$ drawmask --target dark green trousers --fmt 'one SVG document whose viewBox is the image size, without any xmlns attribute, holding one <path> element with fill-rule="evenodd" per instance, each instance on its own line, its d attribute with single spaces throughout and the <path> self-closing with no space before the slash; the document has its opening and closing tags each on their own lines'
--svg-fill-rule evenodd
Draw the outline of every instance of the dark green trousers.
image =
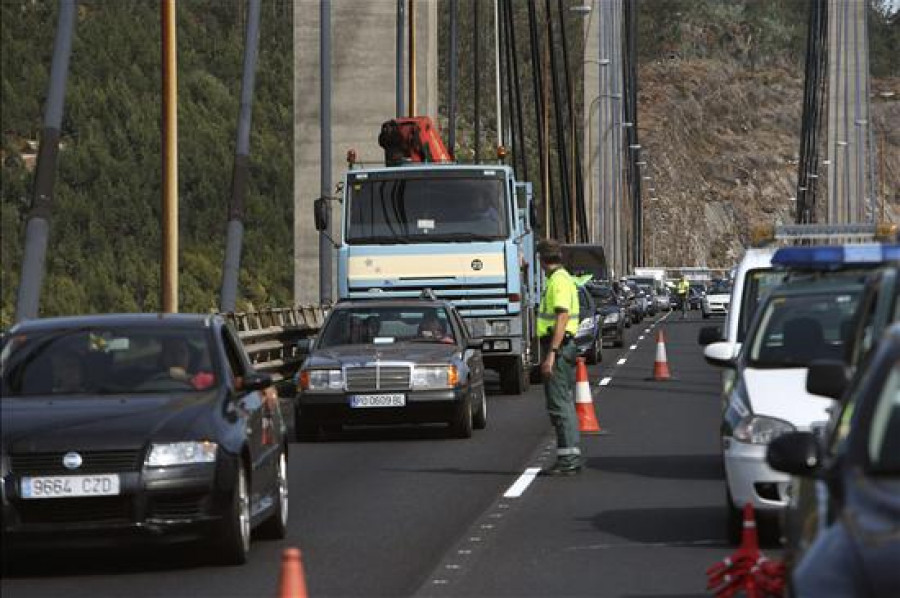
<svg viewBox="0 0 900 598">
<path fill-rule="evenodd" d="M 556 358 L 551 376 L 545 380 L 544 386 L 547 412 L 557 435 L 557 464 L 564 466 L 575 466 L 580 464 L 581 456 L 579 445 L 580 435 L 574 399 L 575 365 L 577 350 L 575 343 L 570 341 L 563 346 Z"/>
</svg>

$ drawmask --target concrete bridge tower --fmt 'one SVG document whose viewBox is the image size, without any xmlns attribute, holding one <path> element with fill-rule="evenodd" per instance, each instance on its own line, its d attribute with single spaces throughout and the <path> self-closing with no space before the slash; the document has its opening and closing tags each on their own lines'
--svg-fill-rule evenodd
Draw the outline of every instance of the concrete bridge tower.
<svg viewBox="0 0 900 598">
<path fill-rule="evenodd" d="M 341 179 L 346 169 L 346 151 L 352 147 L 362 163 L 383 163 L 383 152 L 376 142 L 381 123 L 396 116 L 396 61 L 398 0 L 332 0 L 331 27 L 332 81 L 332 190 Z M 313 201 L 320 195 L 320 74 L 319 45 L 320 35 L 320 0 L 294 0 L 294 41 L 294 301 L 298 304 L 310 305 L 319 303 L 319 235 L 313 224 Z M 437 63 L 438 55 L 438 2 L 406 0 L 415 1 L 418 114 L 437 117 L 438 97 Z M 339 223 L 338 206 L 334 206 L 332 222 Z M 339 229 L 335 226 L 334 237 L 339 236 Z"/>
</svg>

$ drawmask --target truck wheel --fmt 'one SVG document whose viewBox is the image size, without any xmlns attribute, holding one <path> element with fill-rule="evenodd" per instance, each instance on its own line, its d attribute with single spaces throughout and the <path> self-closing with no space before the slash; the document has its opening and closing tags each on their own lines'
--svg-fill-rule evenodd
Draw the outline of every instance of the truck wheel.
<svg viewBox="0 0 900 598">
<path fill-rule="evenodd" d="M 516 357 L 511 360 L 501 368 L 500 373 L 501 390 L 503 394 L 516 395 L 521 394 L 527 390 L 529 383 L 529 378 L 526 374 L 524 364 L 521 357 Z"/>
<path fill-rule="evenodd" d="M 480 392 L 480 397 L 476 402 L 475 412 L 473 418 L 473 427 L 476 429 L 484 429 L 487 425 L 487 407 L 486 392 L 483 386 Z"/>
</svg>

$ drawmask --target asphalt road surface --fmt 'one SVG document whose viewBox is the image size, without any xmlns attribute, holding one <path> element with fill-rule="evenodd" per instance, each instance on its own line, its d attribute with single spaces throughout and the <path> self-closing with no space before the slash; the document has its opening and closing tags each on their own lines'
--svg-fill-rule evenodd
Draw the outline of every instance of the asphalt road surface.
<svg viewBox="0 0 900 598">
<path fill-rule="evenodd" d="M 622 349 L 604 348 L 604 363 L 588 370 L 598 421 L 606 434 L 582 438 L 587 468 L 575 478 L 533 477 L 526 470 L 551 464 L 556 453 L 540 386 L 519 397 L 500 395 L 495 381 L 489 399 L 488 427 L 467 440 L 449 439 L 441 427 L 357 428 L 316 443 L 292 444 L 290 451 L 290 531 L 286 541 L 255 541 L 247 566 L 218 567 L 207 564 L 200 550 L 82 551 L 40 555 L 6 573 L 0 584 L 3 598 L 50 596 L 189 596 L 277 596 L 281 551 L 291 545 L 301 548 L 310 596 L 704 596 L 706 568 L 734 550 L 725 543 L 724 479 L 718 451 L 719 373 L 705 364 L 695 338 L 704 322 L 696 311 L 683 321 L 678 312 L 631 327 Z M 657 330 L 665 329 L 668 362 L 674 381 L 652 381 Z"/>
</svg>

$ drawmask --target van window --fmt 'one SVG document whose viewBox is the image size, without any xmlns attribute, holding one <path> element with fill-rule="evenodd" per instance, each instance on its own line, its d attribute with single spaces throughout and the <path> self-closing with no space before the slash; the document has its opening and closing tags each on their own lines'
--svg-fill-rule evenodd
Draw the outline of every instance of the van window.
<svg viewBox="0 0 900 598">
<path fill-rule="evenodd" d="M 784 274 L 770 269 L 755 269 L 747 272 L 743 288 L 737 332 L 737 342 L 743 342 L 757 306 L 760 300 L 769 291 L 782 281 Z"/>
</svg>

